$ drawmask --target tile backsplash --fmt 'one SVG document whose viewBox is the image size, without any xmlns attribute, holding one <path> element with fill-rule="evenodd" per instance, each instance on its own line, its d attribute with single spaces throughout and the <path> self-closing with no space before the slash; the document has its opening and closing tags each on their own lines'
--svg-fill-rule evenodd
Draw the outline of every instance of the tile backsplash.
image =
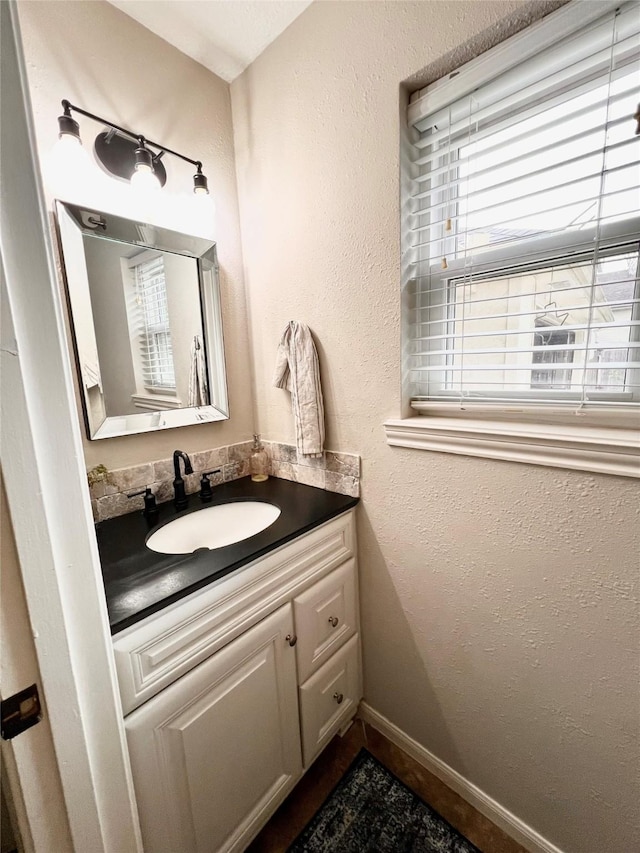
<svg viewBox="0 0 640 853">
<path fill-rule="evenodd" d="M 173 499 L 174 460 L 171 458 L 113 470 L 89 478 L 93 512 L 97 522 L 143 508 L 143 496 L 128 497 L 132 493 L 151 487 L 159 504 Z M 359 496 L 360 482 L 360 455 L 326 451 L 318 458 L 298 456 L 295 446 L 275 442 L 263 441 L 269 460 L 269 471 L 272 476 L 353 496 Z M 249 475 L 249 459 L 252 441 L 196 452 L 188 452 L 195 473 L 184 477 L 187 494 L 198 493 L 203 472 L 220 470 L 209 478 L 213 486 Z"/>
</svg>

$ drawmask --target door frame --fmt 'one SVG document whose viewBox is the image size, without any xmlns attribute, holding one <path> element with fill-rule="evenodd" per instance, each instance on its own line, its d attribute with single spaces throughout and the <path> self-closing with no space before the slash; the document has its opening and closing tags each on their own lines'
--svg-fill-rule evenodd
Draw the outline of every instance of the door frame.
<svg viewBox="0 0 640 853">
<path fill-rule="evenodd" d="M 14 531 L 25 594 L 74 848 L 107 853 L 140 853 L 142 849 L 137 814 L 88 489 L 69 357 L 65 342 L 62 306 L 47 213 L 41 186 L 16 3 L 0 2 L 2 51 L 2 191 L 0 195 L 2 283 L 2 441 L 0 448 L 8 505 Z M 37 770 L 36 758 L 16 749 L 18 775 L 27 781 Z M 27 807 L 30 792 L 22 790 Z"/>
</svg>

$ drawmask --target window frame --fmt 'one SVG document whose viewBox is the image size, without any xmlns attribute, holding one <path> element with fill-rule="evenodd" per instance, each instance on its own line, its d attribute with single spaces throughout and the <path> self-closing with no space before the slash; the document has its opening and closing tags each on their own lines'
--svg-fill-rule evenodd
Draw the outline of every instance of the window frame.
<svg viewBox="0 0 640 853">
<path fill-rule="evenodd" d="M 640 412 L 613 404 L 596 409 L 582 409 L 573 402 L 543 403 L 535 401 L 535 390 L 530 403 L 505 398 L 504 402 L 478 403 L 466 407 L 458 394 L 452 401 L 410 400 L 408 377 L 403 370 L 402 417 L 388 420 L 383 424 L 389 445 L 635 477 L 640 477 Z M 450 77 L 419 93 L 409 108 L 410 124 L 402 130 L 401 149 L 402 181 L 406 186 L 411 180 L 412 135 L 416 135 L 411 116 L 416 116 L 416 101 L 429 98 L 432 105 L 443 99 L 443 86 L 465 86 L 465 77 L 480 85 L 483 76 L 488 79 L 511 68 L 549 43 L 566 37 L 586 23 L 577 3 L 569 4 L 453 73 Z M 575 234 L 562 234 L 536 241 L 536 250 L 527 263 L 571 263 L 589 254 L 589 228 L 577 240 Z M 599 258 L 604 254 L 615 254 L 624 247 L 637 249 L 640 216 L 621 222 L 601 225 Z M 497 273 L 498 267 L 517 263 L 507 247 L 484 253 L 474 259 L 473 271 L 475 276 L 484 269 Z M 403 269 L 404 273 L 402 309 L 403 339 L 407 341 L 409 294 L 409 252 L 407 229 L 403 227 Z M 464 261 L 452 260 L 446 270 L 439 272 L 434 261 L 430 271 L 442 281 L 464 276 Z M 600 17 L 617 4 L 603 3 L 593 18 Z M 521 255 L 522 244 L 515 250 Z"/>
</svg>

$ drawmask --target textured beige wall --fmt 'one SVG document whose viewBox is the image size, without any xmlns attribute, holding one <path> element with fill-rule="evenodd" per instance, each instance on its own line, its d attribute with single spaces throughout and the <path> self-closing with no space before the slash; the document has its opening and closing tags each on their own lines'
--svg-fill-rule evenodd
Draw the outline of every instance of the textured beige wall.
<svg viewBox="0 0 640 853">
<path fill-rule="evenodd" d="M 497 24 L 523 8 L 517 2 L 316 2 L 231 86 L 244 253 L 259 428 L 267 439 L 294 439 L 287 394 L 271 386 L 276 344 L 287 320 L 308 321 L 319 340 L 330 448 L 362 453 L 363 493 L 359 530 L 366 697 L 372 706 L 567 853 L 626 853 L 640 844 L 638 828 L 638 608 L 632 592 L 638 575 L 638 483 L 604 476 L 387 447 L 381 423 L 400 412 L 400 356 L 398 196 L 399 83 L 481 33 L 488 45 Z"/>
<path fill-rule="evenodd" d="M 62 98 L 126 127 L 142 131 L 149 137 L 191 157 L 201 159 L 217 206 L 216 234 L 221 272 L 221 290 L 231 417 L 230 421 L 91 442 L 85 438 L 85 454 L 88 467 L 102 463 L 112 468 L 165 458 L 177 447 L 190 452 L 250 439 L 253 423 L 248 340 L 242 268 L 229 85 L 103 0 L 80 0 L 76 2 L 46 2 L 31 0 L 18 4 L 40 158 L 44 160 L 57 139 L 57 122 Z M 189 191 L 190 168 L 167 155 L 168 191 Z M 100 126 L 79 117 L 85 145 L 90 149 Z"/>
</svg>

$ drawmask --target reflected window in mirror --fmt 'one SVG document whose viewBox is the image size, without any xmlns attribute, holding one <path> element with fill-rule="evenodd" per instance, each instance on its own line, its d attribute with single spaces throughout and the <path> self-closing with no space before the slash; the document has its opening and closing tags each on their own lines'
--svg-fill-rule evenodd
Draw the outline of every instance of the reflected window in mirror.
<svg viewBox="0 0 640 853">
<path fill-rule="evenodd" d="M 163 258 L 161 253 L 144 253 L 146 257 L 135 256 L 130 264 L 134 289 L 134 299 L 129 303 L 128 319 L 133 340 L 132 353 L 137 364 L 140 380 L 137 386 L 140 394 L 143 389 L 150 392 L 160 391 L 176 395 L 176 383 L 167 295 L 167 288 Z"/>
</svg>

